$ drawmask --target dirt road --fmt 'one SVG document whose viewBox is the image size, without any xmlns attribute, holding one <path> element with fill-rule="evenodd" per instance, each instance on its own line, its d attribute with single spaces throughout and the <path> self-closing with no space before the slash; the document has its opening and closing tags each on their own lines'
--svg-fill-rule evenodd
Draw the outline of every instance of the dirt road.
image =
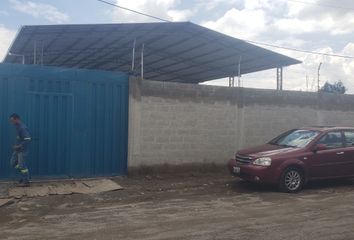
<svg viewBox="0 0 354 240">
<path fill-rule="evenodd" d="M 170 176 L 121 178 L 116 178 L 117 182 L 126 188 L 125 190 L 95 195 L 50 196 L 32 199 L 24 199 L 17 203 L 0 208 L 0 239 L 104 239 L 196 239 L 200 240 L 215 239 L 272 239 L 354 239 L 354 183 L 350 181 L 329 181 L 311 184 L 300 194 L 288 194 L 280 193 L 270 187 L 255 186 L 238 180 L 223 172 L 218 173 L 188 174 Z"/>
</svg>

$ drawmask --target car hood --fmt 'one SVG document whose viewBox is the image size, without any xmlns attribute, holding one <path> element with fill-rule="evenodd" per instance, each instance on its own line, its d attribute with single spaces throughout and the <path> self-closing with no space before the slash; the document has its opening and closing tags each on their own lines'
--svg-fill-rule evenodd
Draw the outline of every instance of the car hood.
<svg viewBox="0 0 354 240">
<path fill-rule="evenodd" d="M 298 149 L 300 148 L 288 147 L 280 146 L 268 144 L 264 144 L 264 145 L 259 146 L 241 150 L 236 153 L 240 155 L 245 155 L 253 157 L 269 157 L 277 155 L 281 155 L 287 153 L 294 153 L 300 150 Z"/>
</svg>

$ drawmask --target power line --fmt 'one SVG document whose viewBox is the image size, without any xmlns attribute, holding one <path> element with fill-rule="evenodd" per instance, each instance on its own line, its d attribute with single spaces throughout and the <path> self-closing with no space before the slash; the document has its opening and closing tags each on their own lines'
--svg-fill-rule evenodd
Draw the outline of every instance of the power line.
<svg viewBox="0 0 354 240">
<path fill-rule="evenodd" d="M 266 43 L 248 40 L 243 39 L 239 39 L 249 43 L 261 45 L 275 48 L 288 50 L 298 52 L 306 53 L 310 54 L 326 56 L 331 57 L 336 57 L 348 59 L 354 59 L 354 56 L 341 55 L 337 54 L 333 54 L 318 52 L 314 51 L 304 50 L 293 48 L 275 45 Z M 119 8 L 128 11 L 151 18 L 165 22 L 173 22 L 168 20 L 157 17 L 141 12 L 128 8 L 120 6 L 116 4 L 103 0 L 97 0 L 97 1 Z M 296 0 L 287 0 L 290 1 L 310 4 L 312 4 L 308 2 L 304 2 Z"/>
<path fill-rule="evenodd" d="M 344 7 L 339 6 L 335 5 L 319 3 L 312 2 L 308 2 L 297 0 L 288 0 L 286 1 L 292 2 L 304 4 L 311 5 L 316 5 L 321 7 L 330 8 L 346 10 L 350 10 L 354 11 L 354 8 Z"/>
<path fill-rule="evenodd" d="M 101 0 L 96 0 L 98 1 L 115 7 L 125 10 L 130 11 L 137 14 L 152 18 L 158 20 L 165 22 L 171 22 L 171 21 L 157 17 L 141 12 L 131 9 L 115 4 L 107 1 Z"/>
<path fill-rule="evenodd" d="M 248 40 L 244 40 L 244 41 L 255 44 L 262 45 L 266 46 L 271 47 L 282 49 L 299 52 L 312 54 L 317 55 L 327 56 L 332 57 L 336 57 L 350 59 L 354 59 L 354 56 L 342 55 L 336 54 L 332 54 L 320 52 L 312 51 L 308 50 L 304 50 L 293 48 L 281 46 L 271 44 L 260 42 Z"/>
</svg>

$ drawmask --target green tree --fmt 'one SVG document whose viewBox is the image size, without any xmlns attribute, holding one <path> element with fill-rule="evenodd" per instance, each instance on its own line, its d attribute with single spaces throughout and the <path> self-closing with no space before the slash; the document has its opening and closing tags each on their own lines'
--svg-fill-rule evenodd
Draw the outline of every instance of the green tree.
<svg viewBox="0 0 354 240">
<path fill-rule="evenodd" d="M 332 84 L 328 82 L 327 81 L 324 85 L 320 90 L 322 92 L 328 93 L 345 94 L 345 93 L 347 90 L 347 89 L 342 82 L 343 81 L 339 81 Z"/>
</svg>

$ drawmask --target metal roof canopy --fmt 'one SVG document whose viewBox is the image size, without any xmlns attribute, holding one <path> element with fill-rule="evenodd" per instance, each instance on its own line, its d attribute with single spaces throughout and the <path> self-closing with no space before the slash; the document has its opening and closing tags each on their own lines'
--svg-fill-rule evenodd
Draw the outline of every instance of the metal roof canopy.
<svg viewBox="0 0 354 240">
<path fill-rule="evenodd" d="M 55 25 L 23 26 L 19 32 L 4 60 L 7 63 L 21 63 L 23 59 L 19 56 L 24 55 L 26 64 L 42 64 L 48 66 L 94 69 L 113 71 L 131 72 L 132 62 L 132 51 L 135 40 L 136 42 L 135 67 L 135 74 L 139 74 L 142 47 L 144 44 L 144 77 L 151 80 L 196 83 L 238 75 L 238 63 L 241 56 L 240 74 L 244 74 L 301 63 L 299 61 L 243 41 L 200 26 L 189 22 L 172 23 L 95 24 L 75 25 Z"/>
</svg>

